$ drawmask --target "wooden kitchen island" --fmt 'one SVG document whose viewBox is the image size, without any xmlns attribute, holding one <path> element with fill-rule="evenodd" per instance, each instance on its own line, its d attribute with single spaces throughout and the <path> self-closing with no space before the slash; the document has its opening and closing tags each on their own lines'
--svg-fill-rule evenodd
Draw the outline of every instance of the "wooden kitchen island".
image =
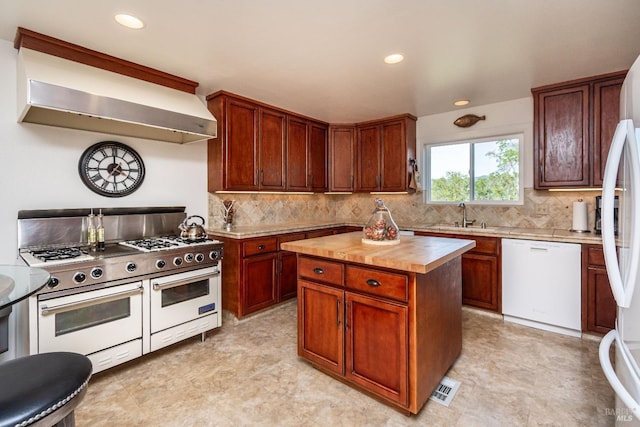
<svg viewBox="0 0 640 427">
<path fill-rule="evenodd" d="M 369 245 L 361 242 L 362 232 L 343 234 L 283 243 L 281 248 L 297 253 L 298 275 L 298 354 L 320 370 L 408 414 L 417 414 L 460 353 L 462 342 L 462 324 L 461 255 L 475 246 L 475 242 L 470 240 L 402 235 L 399 245 Z"/>
</svg>

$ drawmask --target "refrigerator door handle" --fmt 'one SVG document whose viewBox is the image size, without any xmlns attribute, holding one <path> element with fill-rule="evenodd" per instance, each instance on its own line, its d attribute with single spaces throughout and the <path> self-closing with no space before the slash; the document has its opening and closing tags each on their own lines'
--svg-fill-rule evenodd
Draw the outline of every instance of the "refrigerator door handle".
<svg viewBox="0 0 640 427">
<path fill-rule="evenodd" d="M 607 159 L 603 182 L 602 201 L 602 238 L 605 261 L 613 295 L 619 307 L 629 307 L 635 286 L 639 263 L 635 262 L 630 263 L 625 284 L 623 281 L 616 251 L 616 242 L 614 230 L 614 210 L 615 190 L 620 162 L 625 144 L 628 140 L 627 147 L 631 152 L 628 159 L 631 164 L 630 172 L 633 183 L 630 188 L 634 193 L 629 195 L 635 204 L 640 202 L 640 186 L 634 183 L 640 183 L 640 163 L 635 138 L 635 130 L 632 119 L 621 120 L 617 126 Z M 630 241 L 630 259 L 637 260 L 640 256 L 640 227 L 632 223 Z"/>
<path fill-rule="evenodd" d="M 637 419 L 640 415 L 640 405 L 630 394 L 619 379 L 614 370 L 610 358 L 610 347 L 613 342 L 618 340 L 618 334 L 616 329 L 613 329 L 602 338 L 599 348 L 599 360 L 604 373 L 608 381 L 615 392 L 622 401 L 632 412 Z M 628 363 L 623 349 L 618 346 L 617 351 L 622 351 L 624 362 Z M 633 375 L 635 375 L 629 365 L 628 368 Z"/>
</svg>

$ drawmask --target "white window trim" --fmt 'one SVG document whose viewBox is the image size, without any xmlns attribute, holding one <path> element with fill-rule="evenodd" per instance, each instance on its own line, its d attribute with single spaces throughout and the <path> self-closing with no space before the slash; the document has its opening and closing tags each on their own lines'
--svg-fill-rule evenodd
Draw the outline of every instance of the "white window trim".
<svg viewBox="0 0 640 427">
<path fill-rule="evenodd" d="M 498 201 L 476 200 L 465 201 L 465 204 L 470 205 L 512 206 L 524 205 L 524 172 L 523 168 L 525 144 L 525 131 L 514 133 L 495 135 L 465 139 L 446 141 L 435 143 L 425 143 L 423 146 L 423 157 L 424 173 L 422 176 L 422 187 L 424 190 L 424 203 L 431 205 L 457 205 L 460 201 L 453 202 L 445 201 L 430 201 L 431 191 L 431 187 L 429 182 L 430 176 L 430 147 L 445 145 L 449 145 L 467 143 L 472 143 L 470 144 L 501 140 L 502 139 L 518 139 L 519 143 L 519 167 L 518 186 L 519 188 L 518 201 Z"/>
</svg>

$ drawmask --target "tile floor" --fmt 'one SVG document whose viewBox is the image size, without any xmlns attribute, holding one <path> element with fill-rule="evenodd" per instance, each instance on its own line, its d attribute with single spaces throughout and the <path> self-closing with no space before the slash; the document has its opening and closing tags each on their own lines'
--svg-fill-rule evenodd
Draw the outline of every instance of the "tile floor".
<svg viewBox="0 0 640 427">
<path fill-rule="evenodd" d="M 222 328 L 209 334 L 205 343 L 196 337 L 129 363 L 95 375 L 91 380 L 86 397 L 76 412 L 76 426 L 413 426 L 605 426 L 614 424 L 614 416 L 608 415 L 614 407 L 613 393 L 603 377 L 598 361 L 598 341 L 593 339 L 577 339 L 504 322 L 499 317 L 464 309 L 462 354 L 447 375 L 462 383 L 449 408 L 429 400 L 417 416 L 408 417 L 321 373 L 296 356 L 296 304 L 292 301 L 262 314 L 239 322 L 227 317 Z"/>
</svg>

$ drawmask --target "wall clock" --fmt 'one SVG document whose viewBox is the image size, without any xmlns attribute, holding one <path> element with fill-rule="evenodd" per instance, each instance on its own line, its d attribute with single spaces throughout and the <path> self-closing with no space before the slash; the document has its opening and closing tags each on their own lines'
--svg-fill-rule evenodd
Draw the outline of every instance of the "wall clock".
<svg viewBox="0 0 640 427">
<path fill-rule="evenodd" d="M 108 197 L 122 197 L 130 194 L 137 190 L 143 182 L 145 174 L 145 169 L 143 161 L 139 154 L 132 148 L 124 144 L 112 141 L 104 141 L 93 145 L 86 149 L 80 158 L 78 168 L 80 176 L 84 184 L 95 193 Z"/>
</svg>

